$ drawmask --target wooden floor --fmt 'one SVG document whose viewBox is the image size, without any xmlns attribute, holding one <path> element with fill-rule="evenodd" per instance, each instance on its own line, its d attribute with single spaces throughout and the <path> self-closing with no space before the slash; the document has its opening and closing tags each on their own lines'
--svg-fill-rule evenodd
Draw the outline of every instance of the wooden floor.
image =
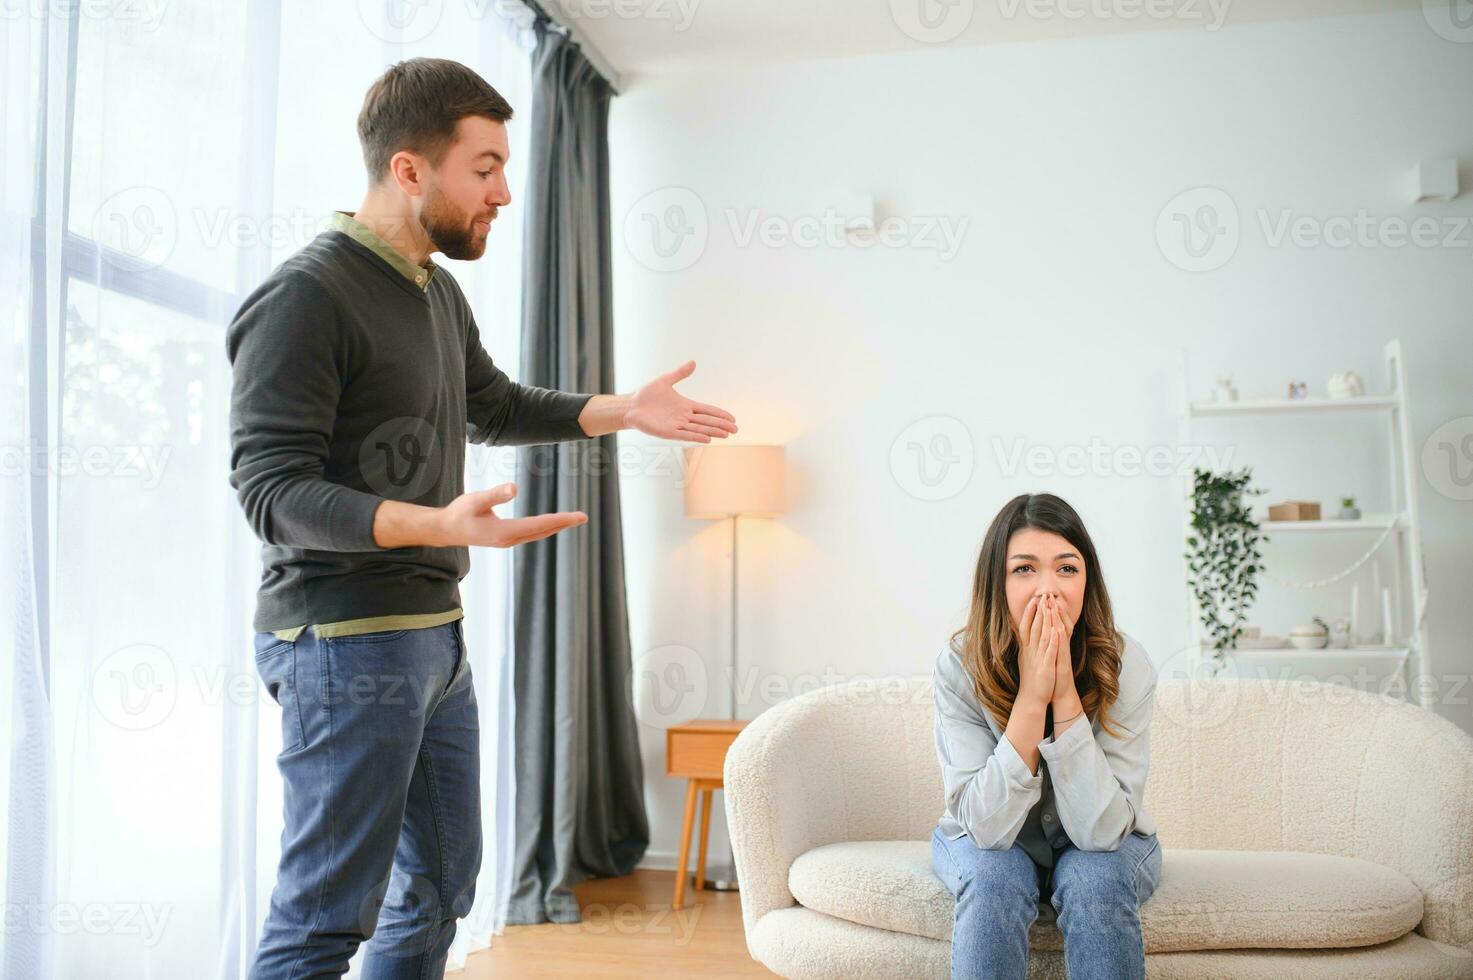
<svg viewBox="0 0 1473 980">
<path fill-rule="evenodd" d="M 642 980 L 656 975 L 724 978 L 776 976 L 751 958 L 745 944 L 738 893 L 687 889 L 685 909 L 672 911 L 674 872 L 639 870 L 624 878 L 589 880 L 574 889 L 584 916 L 581 923 L 507 927 L 504 934 L 493 938 L 491 948 L 468 956 L 466 970 L 448 975 L 461 980 L 485 980 L 489 978 L 624 978 Z"/>
</svg>

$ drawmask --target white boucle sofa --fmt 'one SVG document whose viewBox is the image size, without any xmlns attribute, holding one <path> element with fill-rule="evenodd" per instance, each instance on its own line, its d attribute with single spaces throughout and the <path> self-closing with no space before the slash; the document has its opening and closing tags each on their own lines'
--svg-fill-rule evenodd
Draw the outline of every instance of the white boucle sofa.
<svg viewBox="0 0 1473 980">
<path fill-rule="evenodd" d="M 1160 884 L 1140 910 L 1149 978 L 1473 978 L 1473 738 L 1427 709 L 1337 686 L 1261 680 L 1162 680 L 1158 683 L 1146 804 L 1157 824 L 1164 854 Z M 934 747 L 930 681 L 862 681 L 808 693 L 763 712 L 735 741 L 725 763 L 726 804 L 749 952 L 778 975 L 797 978 L 942 978 L 949 975 L 953 898 L 931 870 L 929 837 L 945 805 Z M 1030 934 L 1029 978 L 1065 978 L 1061 938 L 1047 901 Z"/>
</svg>

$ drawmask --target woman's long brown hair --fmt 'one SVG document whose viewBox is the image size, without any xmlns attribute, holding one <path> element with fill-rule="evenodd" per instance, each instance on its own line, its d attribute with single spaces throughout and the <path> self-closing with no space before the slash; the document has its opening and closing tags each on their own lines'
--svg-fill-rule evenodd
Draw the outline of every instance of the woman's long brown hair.
<svg viewBox="0 0 1473 980">
<path fill-rule="evenodd" d="M 1109 725 L 1108 713 L 1118 696 L 1124 641 L 1114 626 L 1111 605 L 1096 551 L 1079 515 L 1067 502 L 1052 494 L 1019 494 L 997 513 L 983 540 L 977 562 L 967 623 L 952 636 L 952 643 L 972 681 L 978 702 L 1005 728 L 1019 690 L 1018 639 L 1011 619 L 1006 596 L 1007 546 L 1013 534 L 1026 528 L 1056 533 L 1075 547 L 1083 561 L 1086 579 L 1082 614 L 1072 633 L 1069 652 L 1076 685 L 1087 718 L 1099 720 L 1103 730 L 1118 738 L 1121 733 Z"/>
</svg>

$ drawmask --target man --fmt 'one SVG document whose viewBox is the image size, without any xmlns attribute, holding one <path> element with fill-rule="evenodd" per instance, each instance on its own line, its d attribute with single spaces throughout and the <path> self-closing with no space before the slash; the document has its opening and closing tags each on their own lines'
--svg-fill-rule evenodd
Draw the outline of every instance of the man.
<svg viewBox="0 0 1473 980">
<path fill-rule="evenodd" d="M 510 199 L 505 173 L 511 106 L 475 72 L 453 61 L 416 59 L 393 66 L 369 88 L 357 123 L 371 186 L 356 213 L 335 212 L 330 227 L 278 268 L 246 299 L 226 335 L 233 370 L 231 483 L 263 548 L 263 574 L 254 621 L 257 671 L 282 710 L 285 827 L 278 877 L 250 976 L 264 980 L 342 975 L 360 942 L 368 940 L 364 978 L 441 977 L 457 919 L 470 911 L 481 856 L 477 708 L 462 635 L 458 581 L 469 571 L 469 545 L 509 547 L 586 523 L 581 511 L 503 520 L 492 509 L 514 497 L 514 485 L 463 494 L 464 443 L 529 444 L 594 437 L 628 428 L 667 438 L 705 443 L 737 431 L 731 413 L 684 398 L 673 387 L 695 369 L 691 361 L 628 395 L 574 394 L 513 384 L 484 351 L 467 301 L 455 281 L 429 259 L 432 251 L 465 260 L 481 257 L 492 222 Z"/>
</svg>

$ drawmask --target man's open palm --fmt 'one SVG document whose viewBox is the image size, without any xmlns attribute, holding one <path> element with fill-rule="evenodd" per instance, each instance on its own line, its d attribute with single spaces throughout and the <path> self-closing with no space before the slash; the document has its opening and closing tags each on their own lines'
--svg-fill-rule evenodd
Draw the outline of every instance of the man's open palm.
<svg viewBox="0 0 1473 980">
<path fill-rule="evenodd" d="M 511 482 L 486 490 L 464 493 L 442 509 L 437 518 L 438 537 L 446 544 L 497 547 L 510 547 L 549 537 L 563 530 L 587 523 L 587 515 L 579 510 L 518 518 L 501 518 L 492 509 L 513 499 L 518 489 Z M 737 431 L 734 415 L 718 407 L 694 401 L 675 391 L 674 385 L 693 374 L 694 360 L 653 380 L 637 392 L 624 420 L 627 426 L 657 437 L 708 444 L 714 438 L 724 438 Z"/>
<path fill-rule="evenodd" d="M 508 483 L 490 489 L 462 494 L 445 507 L 443 517 L 451 540 L 458 544 L 495 547 L 509 547 L 545 538 L 565 529 L 585 524 L 588 516 L 582 511 L 564 512 L 518 518 L 500 518 L 491 508 L 511 500 L 517 493 L 516 485 Z"/>
<path fill-rule="evenodd" d="M 695 368 L 695 361 L 689 361 L 680 367 L 656 378 L 639 390 L 625 420 L 628 426 L 654 436 L 685 441 L 708 443 L 714 438 L 724 438 L 737 431 L 734 416 L 723 409 L 694 401 L 675 391 L 674 385 L 690 376 Z"/>
</svg>

